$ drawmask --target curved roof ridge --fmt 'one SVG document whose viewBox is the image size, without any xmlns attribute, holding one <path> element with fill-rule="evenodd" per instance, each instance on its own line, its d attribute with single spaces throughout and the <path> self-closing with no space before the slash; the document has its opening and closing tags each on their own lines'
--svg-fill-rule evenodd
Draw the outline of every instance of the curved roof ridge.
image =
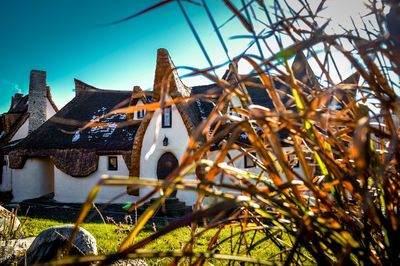
<svg viewBox="0 0 400 266">
<path fill-rule="evenodd" d="M 93 92 L 99 93 L 103 92 L 112 93 L 132 93 L 132 91 L 130 90 L 121 90 L 105 89 L 101 89 L 86 83 L 78 79 L 74 78 L 75 86 L 75 90 L 76 96 L 79 96 L 84 93 Z"/>
</svg>

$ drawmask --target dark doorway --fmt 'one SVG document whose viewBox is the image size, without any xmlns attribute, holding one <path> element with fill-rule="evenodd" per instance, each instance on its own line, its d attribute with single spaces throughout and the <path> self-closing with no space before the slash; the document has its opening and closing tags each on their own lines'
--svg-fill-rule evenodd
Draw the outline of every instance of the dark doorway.
<svg viewBox="0 0 400 266">
<path fill-rule="evenodd" d="M 159 180 L 161 180 L 166 179 L 169 175 L 171 173 L 178 167 L 179 163 L 176 157 L 170 152 L 165 152 L 159 159 L 157 165 L 157 176 Z M 175 191 L 169 196 L 172 197 L 176 197 L 177 191 Z"/>
</svg>

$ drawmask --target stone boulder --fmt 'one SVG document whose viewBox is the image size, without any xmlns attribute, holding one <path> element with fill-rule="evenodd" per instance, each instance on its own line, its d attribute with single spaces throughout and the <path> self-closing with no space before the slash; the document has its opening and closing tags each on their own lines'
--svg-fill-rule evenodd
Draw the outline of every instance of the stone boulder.
<svg viewBox="0 0 400 266">
<path fill-rule="evenodd" d="M 29 238 L 20 239 L 16 239 L 0 240 L 0 265 L 12 265 L 16 264 L 13 262 L 18 262 L 19 258 L 24 254 L 32 243 L 34 241 L 35 237 L 27 237 Z"/>
<path fill-rule="evenodd" d="M 46 262 L 56 259 L 62 249 L 68 241 L 74 227 L 73 225 L 65 225 L 63 226 L 57 226 L 49 228 L 43 231 L 38 235 L 29 248 L 26 253 L 26 261 L 27 265 Z M 82 228 L 80 228 L 77 235 L 74 240 L 70 253 L 70 255 L 80 255 L 97 254 L 97 247 L 96 240 L 89 232 Z M 19 265 L 25 265 L 25 257 L 19 263 Z"/>
<path fill-rule="evenodd" d="M 11 239 L 20 238 L 24 236 L 24 234 L 19 220 L 17 217 L 13 217 L 13 213 L 4 208 L 4 207 L 0 206 L 0 233 L 1 239 Z M 11 225 L 13 228 L 12 227 L 11 232 L 10 234 L 10 229 Z M 13 223 L 13 225 L 10 224 Z"/>
</svg>

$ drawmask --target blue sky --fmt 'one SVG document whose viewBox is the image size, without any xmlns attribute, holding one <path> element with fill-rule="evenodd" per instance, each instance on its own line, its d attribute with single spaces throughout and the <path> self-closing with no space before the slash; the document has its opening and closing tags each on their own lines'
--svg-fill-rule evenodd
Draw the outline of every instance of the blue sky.
<svg viewBox="0 0 400 266">
<path fill-rule="evenodd" d="M 116 1 L 98 0 L 0 0 L 0 88 L 1 92 L 0 103 L 0 113 L 6 112 L 9 107 L 12 95 L 18 92 L 27 93 L 29 85 L 29 71 L 35 69 L 47 71 L 47 82 L 50 86 L 54 100 L 59 108 L 63 106 L 74 97 L 74 77 L 99 88 L 110 89 L 131 90 L 134 85 L 138 85 L 145 89 L 151 88 L 153 83 L 157 48 L 168 49 L 176 66 L 191 66 L 202 68 L 208 65 L 176 2 L 172 3 L 120 24 L 101 27 L 99 25 L 121 19 L 140 11 L 154 4 L 158 0 L 120 0 Z M 226 58 L 203 8 L 189 3 L 184 3 L 185 7 L 215 65 L 225 62 Z M 248 45 L 246 40 L 229 40 L 230 35 L 240 34 L 242 28 L 237 20 L 233 20 L 220 30 L 234 57 Z M 327 0 L 332 2 L 332 14 L 343 16 L 358 12 L 359 8 L 353 4 L 360 1 Z M 207 0 L 218 26 L 226 21 L 232 14 L 220 0 Z M 193 80 L 183 80 L 188 85 L 206 81 Z M 345 9 L 340 3 L 346 3 Z"/>
</svg>

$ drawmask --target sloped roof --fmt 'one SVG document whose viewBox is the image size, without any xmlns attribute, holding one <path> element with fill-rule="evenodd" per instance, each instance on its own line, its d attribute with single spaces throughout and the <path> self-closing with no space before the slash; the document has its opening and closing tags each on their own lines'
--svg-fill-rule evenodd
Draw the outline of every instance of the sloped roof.
<svg viewBox="0 0 400 266">
<path fill-rule="evenodd" d="M 34 150 L 53 149 L 75 149 L 80 148 L 102 150 L 100 151 L 115 150 L 130 150 L 132 143 L 138 124 L 133 122 L 127 125 L 126 118 L 126 114 L 116 114 L 98 121 L 105 124 L 104 128 L 100 126 L 89 127 L 81 131 L 79 129 L 99 117 L 105 115 L 112 110 L 123 107 L 127 107 L 132 94 L 130 91 L 120 91 L 102 90 L 98 89 L 95 91 L 89 91 L 78 95 L 66 105 L 62 109 L 26 138 L 14 147 L 17 149 L 30 149 Z"/>
<path fill-rule="evenodd" d="M 268 93 L 267 89 L 262 83 L 259 77 L 255 76 L 251 76 L 241 75 L 241 81 L 245 83 L 247 92 L 251 99 L 253 104 L 259 105 L 271 109 L 275 108 L 273 103 Z M 191 96 L 196 96 L 201 95 L 205 96 L 209 95 L 213 95 L 213 97 L 208 97 L 208 101 L 198 100 L 198 105 L 199 111 L 202 115 L 203 119 L 208 117 L 215 105 L 211 102 L 215 102 L 224 92 L 224 89 L 216 84 L 211 84 L 207 85 L 195 86 L 191 88 Z M 295 78 L 313 89 L 319 86 L 314 74 L 307 61 L 304 55 L 301 52 L 296 55 L 292 66 Z M 282 102 L 288 110 L 296 110 L 295 103 L 293 99 L 291 90 L 285 83 L 285 78 L 281 76 L 273 77 L 274 86 Z M 225 73 L 222 78 L 223 79 L 233 84 L 238 82 L 234 76 L 231 66 Z M 305 90 L 306 95 L 310 93 Z"/>
<path fill-rule="evenodd" d="M 9 142 L 18 130 L 25 122 L 29 117 L 29 113 L 27 113 L 28 107 L 28 95 L 23 96 L 22 94 L 18 93 L 12 96 L 12 100 L 11 105 L 7 113 L 3 113 L 1 117 L 1 126 L 0 145 L 3 146 Z"/>
<path fill-rule="evenodd" d="M 221 96 L 223 93 L 223 89 L 216 84 L 211 84 L 207 85 L 197 86 L 192 87 L 191 92 L 191 96 L 202 96 L 202 99 L 195 100 L 199 115 L 202 120 L 206 119 L 210 114 L 214 108 L 214 104 L 220 95 Z"/>
<path fill-rule="evenodd" d="M 214 108 L 214 104 L 219 97 L 223 95 L 223 89 L 216 84 L 209 84 L 211 85 L 197 86 L 192 88 L 192 96 L 197 96 L 202 95 L 209 100 L 200 99 L 196 100 L 198 111 L 200 118 L 200 122 L 208 118 Z M 262 106 L 272 110 L 274 107 L 272 100 L 269 96 L 267 91 L 262 84 L 261 80 L 257 77 L 253 77 L 249 78 L 243 77 L 247 84 L 246 87 L 247 92 L 251 99 L 253 104 Z M 287 94 L 288 94 L 288 88 L 278 81 L 274 81 L 275 88 L 282 93 L 281 100 L 288 110 L 293 110 L 295 107 Z M 243 133 L 239 136 L 238 143 L 246 144 L 250 144 L 246 134 Z M 282 131 L 281 130 L 278 135 L 283 139 L 289 136 Z M 223 126 L 219 128 L 222 130 Z"/>
<path fill-rule="evenodd" d="M 28 95 L 23 96 L 22 94 L 14 94 L 16 95 L 12 96 L 12 102 L 9 110 L 8 113 L 23 113 L 27 111 L 28 107 Z"/>
<path fill-rule="evenodd" d="M 10 141 L 14 136 L 21 126 L 28 120 L 30 115 L 28 112 L 29 98 L 29 94 L 24 96 L 24 95 L 20 93 L 16 93 L 12 98 L 11 105 L 7 113 L 4 113 L 1 117 L 1 127 L 0 144 L 1 146 L 8 145 Z M 51 92 L 49 86 L 46 86 L 46 96 L 50 104 L 57 113 L 58 109 L 52 98 Z"/>
<path fill-rule="evenodd" d="M 194 86 L 191 90 L 191 96 L 197 96 L 202 95 L 203 97 L 196 101 L 198 110 L 201 119 L 204 120 L 208 118 L 213 109 L 215 104 L 219 97 L 223 95 L 224 89 L 216 84 L 208 84 L 210 85 Z M 245 88 L 253 104 L 265 107 L 271 110 L 276 109 L 268 92 L 271 88 L 264 86 L 258 76 L 252 76 L 240 75 L 240 82 L 245 82 Z M 292 66 L 295 78 L 307 86 L 304 92 L 308 96 L 311 92 L 311 90 L 319 90 L 319 85 L 313 72 L 307 61 L 306 57 L 301 52 L 296 55 Z M 276 90 L 275 90 L 284 106 L 288 110 L 296 111 L 297 109 L 292 95 L 291 88 L 287 86 L 285 77 L 281 76 L 276 76 L 271 79 Z M 239 82 L 235 77 L 230 65 L 230 67 L 223 76 L 223 79 L 232 84 L 236 84 Z M 238 143 L 246 144 L 250 144 L 246 134 L 242 133 L 238 139 Z M 281 130 L 278 133 L 281 139 L 286 139 L 289 135 L 285 132 Z"/>
<path fill-rule="evenodd" d="M 213 101 L 215 103 L 218 98 L 223 94 L 223 89 L 216 84 L 210 84 L 208 85 L 196 86 L 192 87 L 191 96 L 197 96 L 201 95 L 204 96 L 202 99 L 196 100 L 199 111 L 201 115 L 202 119 L 206 119 L 210 114 L 214 107 Z M 268 94 L 267 90 L 262 84 L 261 80 L 257 77 L 252 77 L 250 78 L 244 78 L 247 84 L 246 87 L 248 93 L 253 103 L 270 109 L 275 109 L 271 99 Z M 281 99 L 286 108 L 292 110 L 294 107 L 294 102 L 289 91 L 289 88 L 280 82 L 274 80 L 275 87 L 281 95 Z"/>
<path fill-rule="evenodd" d="M 23 112 L 25 113 L 17 114 L 9 114 L 7 113 L 3 114 L 2 119 L 2 123 L 6 128 L 2 127 L 2 134 L 0 139 L 0 143 L 2 146 L 7 145 L 8 145 L 10 141 L 14 136 L 18 130 L 29 118 L 29 113 L 27 112 Z M 7 133 L 4 132 L 7 131 Z"/>
<path fill-rule="evenodd" d="M 27 158 L 32 157 L 49 156 L 57 167 L 71 176 L 80 177 L 86 176 L 97 170 L 98 156 L 102 154 L 120 154 L 125 156 L 130 152 L 139 122 L 127 119 L 127 114 L 115 114 L 95 121 L 98 117 L 102 117 L 113 110 L 126 107 L 131 103 L 132 91 L 101 90 L 75 79 L 78 90 L 74 99 L 73 99 L 51 118 L 27 137 L 15 145 L 8 148 L 9 152 L 10 168 L 22 168 Z M 99 122 L 91 126 L 84 128 L 90 122 Z"/>
</svg>

